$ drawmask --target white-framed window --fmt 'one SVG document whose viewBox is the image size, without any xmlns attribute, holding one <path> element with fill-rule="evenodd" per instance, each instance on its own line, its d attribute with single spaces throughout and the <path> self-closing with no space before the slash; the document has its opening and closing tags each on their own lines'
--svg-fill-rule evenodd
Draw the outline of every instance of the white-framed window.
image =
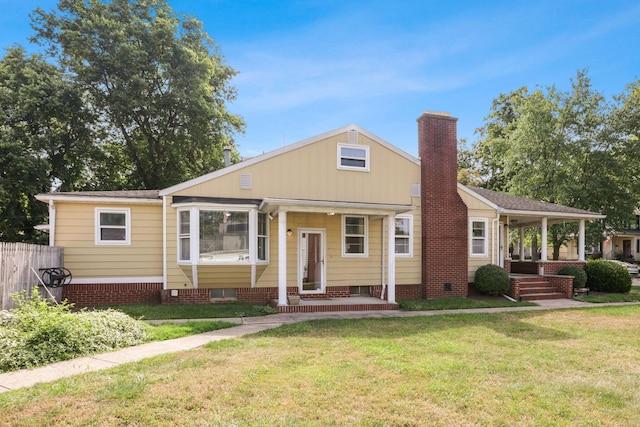
<svg viewBox="0 0 640 427">
<path fill-rule="evenodd" d="M 345 170 L 369 171 L 370 167 L 369 146 L 363 145 L 352 145 L 339 143 L 337 146 L 337 168 Z"/>
<path fill-rule="evenodd" d="M 257 257 L 258 261 L 265 262 L 269 262 L 269 225 L 268 214 L 261 212 L 258 213 L 257 238 Z"/>
<path fill-rule="evenodd" d="M 484 218 L 470 218 L 470 252 L 471 256 L 488 256 L 488 219 Z"/>
<path fill-rule="evenodd" d="M 249 262 L 249 211 L 199 209 L 198 213 L 199 229 L 199 262 L 204 263 L 222 263 Z"/>
<path fill-rule="evenodd" d="M 234 264 L 269 263 L 269 229 L 268 215 L 253 208 L 232 206 L 181 205 L 177 212 L 177 257 L 179 263 L 208 264 Z"/>
<path fill-rule="evenodd" d="M 131 245 L 131 212 L 130 208 L 95 208 L 95 243 L 98 245 Z"/>
<path fill-rule="evenodd" d="M 352 215 L 343 215 L 343 228 L 342 253 L 343 257 L 368 257 L 368 222 L 366 216 Z"/>
<path fill-rule="evenodd" d="M 191 224 L 190 217 L 191 213 L 190 210 L 178 210 L 178 237 L 179 241 L 178 248 L 178 261 L 191 261 L 191 247 L 190 249 L 191 242 L 190 235 L 191 237 L 190 222 Z"/>
<path fill-rule="evenodd" d="M 399 215 L 395 217 L 395 253 L 396 257 L 413 257 L 413 216 L 409 215 Z"/>
</svg>

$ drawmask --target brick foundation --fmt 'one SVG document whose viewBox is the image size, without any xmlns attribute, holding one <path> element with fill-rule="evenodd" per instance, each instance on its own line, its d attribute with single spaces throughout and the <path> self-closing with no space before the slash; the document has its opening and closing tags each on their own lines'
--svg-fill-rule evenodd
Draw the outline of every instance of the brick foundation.
<svg viewBox="0 0 640 427">
<path fill-rule="evenodd" d="M 75 284 L 65 285 L 62 289 L 62 298 L 74 303 L 76 307 L 92 307 L 105 305 L 124 304 L 160 304 L 160 299 L 161 283 L 124 283 L 122 284 Z"/>
</svg>

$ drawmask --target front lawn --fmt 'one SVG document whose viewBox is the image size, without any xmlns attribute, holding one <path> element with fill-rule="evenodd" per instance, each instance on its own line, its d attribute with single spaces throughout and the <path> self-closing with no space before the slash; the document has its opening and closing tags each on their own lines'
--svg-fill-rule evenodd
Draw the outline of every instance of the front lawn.
<svg viewBox="0 0 640 427">
<path fill-rule="evenodd" d="M 136 319 L 149 320 L 180 319 L 202 319 L 225 318 L 250 317 L 263 316 L 269 314 L 273 314 L 278 311 L 270 306 L 236 302 L 229 303 L 209 304 L 144 304 L 114 305 L 101 307 L 97 307 L 98 310 L 111 308 L 123 312 Z"/>
<path fill-rule="evenodd" d="M 592 303 L 626 302 L 633 302 L 640 301 L 640 286 L 632 286 L 630 292 L 624 294 L 618 293 L 607 293 L 591 292 L 590 295 L 582 295 L 575 298 L 577 300 Z"/>
<path fill-rule="evenodd" d="M 443 310 L 460 309 L 488 308 L 503 307 L 511 307 L 534 306 L 538 304 L 524 301 L 520 302 L 513 302 L 501 297 L 469 297 L 465 298 L 459 297 L 450 297 L 448 298 L 440 298 L 427 300 L 423 299 L 403 300 L 399 301 L 400 308 L 404 310 L 411 311 Z"/>
<path fill-rule="evenodd" d="M 447 314 L 425 317 L 310 321 L 285 326 L 246 337 L 212 343 L 203 348 L 149 359 L 144 361 L 0 394 L 0 418 L 5 425 L 35 426 L 64 424 L 70 426 L 91 425 L 200 426 L 204 425 L 309 426 L 483 425 L 558 426 L 591 425 L 640 425 L 640 317 L 637 305 L 582 309 L 484 314 Z"/>
</svg>

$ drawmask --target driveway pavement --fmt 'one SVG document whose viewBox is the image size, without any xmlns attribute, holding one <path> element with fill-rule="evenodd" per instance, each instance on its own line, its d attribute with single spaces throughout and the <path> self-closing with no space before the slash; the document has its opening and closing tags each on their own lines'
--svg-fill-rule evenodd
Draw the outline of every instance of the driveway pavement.
<svg viewBox="0 0 640 427">
<path fill-rule="evenodd" d="M 48 382 L 88 372 L 110 368 L 121 364 L 138 361 L 146 358 L 164 354 L 194 349 L 211 342 L 238 337 L 277 327 L 286 324 L 315 319 L 338 319 L 406 317 L 458 313 L 485 313 L 515 311 L 529 311 L 589 307 L 597 305 L 567 299 L 536 301 L 538 306 L 491 308 L 477 309 L 424 311 L 400 311 L 392 310 L 337 312 L 275 314 L 262 317 L 219 319 L 239 324 L 235 327 L 164 341 L 154 342 L 106 353 L 55 363 L 38 368 L 9 372 L 0 374 L 0 393 L 9 391 L 43 382 Z M 598 307 L 608 305 L 619 305 L 623 303 L 597 304 Z"/>
</svg>

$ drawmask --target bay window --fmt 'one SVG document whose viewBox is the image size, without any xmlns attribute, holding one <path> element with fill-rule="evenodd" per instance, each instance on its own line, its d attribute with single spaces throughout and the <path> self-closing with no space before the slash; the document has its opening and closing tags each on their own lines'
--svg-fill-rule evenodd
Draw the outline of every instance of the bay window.
<svg viewBox="0 0 640 427">
<path fill-rule="evenodd" d="M 268 216 L 253 209 L 241 209 L 231 206 L 227 208 L 202 206 L 194 206 L 178 210 L 178 261 L 200 264 L 246 264 L 268 261 Z"/>
</svg>

